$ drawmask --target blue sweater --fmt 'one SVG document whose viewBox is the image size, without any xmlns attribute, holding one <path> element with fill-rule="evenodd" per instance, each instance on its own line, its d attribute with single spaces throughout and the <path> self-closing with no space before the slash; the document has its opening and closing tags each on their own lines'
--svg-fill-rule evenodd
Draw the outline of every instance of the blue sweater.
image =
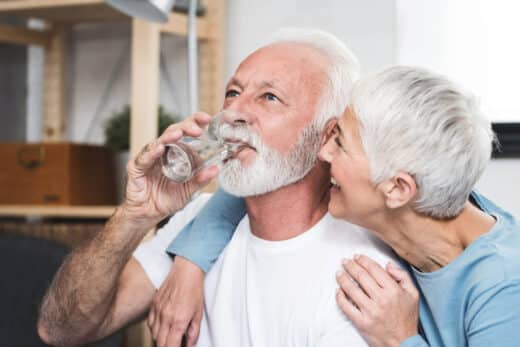
<svg viewBox="0 0 520 347">
<path fill-rule="evenodd" d="M 520 346 L 520 223 L 509 214 L 484 197 L 473 192 L 472 197 L 482 210 L 494 216 L 497 221 L 491 230 L 471 243 L 465 251 L 453 261 L 437 271 L 425 273 L 409 268 L 421 293 L 420 308 L 420 326 L 423 337 L 416 335 L 404 341 L 400 347 L 439 346 L 464 346 L 507 347 Z"/>
<path fill-rule="evenodd" d="M 420 308 L 420 335 L 415 335 L 402 342 L 401 347 L 446 346 L 466 346 L 505 347 L 520 346 L 520 223 L 510 215 L 482 196 L 476 193 L 472 193 L 473 200 L 481 209 L 495 217 L 497 221 L 491 230 L 474 241 L 462 254 L 449 264 L 434 272 L 423 273 L 408 267 L 421 293 Z M 167 253 L 180 255 L 190 260 L 207 272 L 223 250 L 231 238 L 236 226 L 246 212 L 244 201 L 219 190 L 212 198 L 197 217 L 185 227 L 167 249 Z"/>
</svg>

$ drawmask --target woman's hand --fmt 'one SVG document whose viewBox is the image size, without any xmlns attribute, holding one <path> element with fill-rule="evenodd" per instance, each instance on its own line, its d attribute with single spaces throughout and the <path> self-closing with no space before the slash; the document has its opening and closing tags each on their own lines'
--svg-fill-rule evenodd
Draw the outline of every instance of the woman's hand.
<svg viewBox="0 0 520 347">
<path fill-rule="evenodd" d="M 173 266 L 168 276 L 156 294 L 152 304 L 148 319 L 148 324 L 158 347 L 180 347 L 184 336 L 186 339 L 186 347 L 193 347 L 197 341 L 199 334 L 203 308 L 204 273 L 199 267 L 182 257 L 176 256 Z"/>
<path fill-rule="evenodd" d="M 343 260 L 343 270 L 338 271 L 337 281 L 340 286 L 337 292 L 336 298 L 339 306 L 345 314 L 352 322 L 372 347 L 393 346 L 399 346 L 402 341 L 409 337 L 417 334 L 418 320 L 419 294 L 412 280 L 407 272 L 390 263 L 386 267 L 386 271 L 378 264 L 366 256 L 361 255 L 349 260 Z"/>
<path fill-rule="evenodd" d="M 209 183 L 218 173 L 218 168 L 214 166 L 203 169 L 193 178 L 189 181 L 184 183 L 177 183 L 164 176 L 162 172 L 160 159 L 165 150 L 165 145 L 177 141 L 184 135 L 196 137 L 202 135 L 202 127 L 210 122 L 211 117 L 203 113 L 197 113 L 183 121 L 172 125 L 156 140 L 145 146 L 136 157 L 131 159 L 127 165 L 127 182 L 125 199 L 122 208 L 127 218 L 140 225 L 150 228 L 163 219 L 181 209 L 190 199 L 193 193 Z"/>
</svg>

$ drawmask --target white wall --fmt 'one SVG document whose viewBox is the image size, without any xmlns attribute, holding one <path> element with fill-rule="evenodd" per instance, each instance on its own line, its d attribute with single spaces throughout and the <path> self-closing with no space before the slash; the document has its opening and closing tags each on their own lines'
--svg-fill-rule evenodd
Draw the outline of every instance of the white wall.
<svg viewBox="0 0 520 347">
<path fill-rule="evenodd" d="M 68 112 L 69 117 L 68 130 L 68 136 L 72 141 L 91 142 L 101 142 L 103 138 L 102 129 L 103 122 L 113 111 L 120 110 L 125 104 L 129 104 L 130 86 L 129 82 L 130 62 L 129 56 L 130 48 L 130 26 L 126 23 L 94 24 L 79 26 L 73 32 L 70 41 L 69 61 L 71 62 L 69 83 Z M 187 99 L 186 82 L 187 78 L 186 53 L 186 44 L 185 39 L 169 35 L 163 37 L 161 43 L 161 51 L 166 64 L 161 71 L 160 101 L 170 113 L 187 114 Z M 99 108 L 105 95 L 107 101 L 105 105 Z M 93 121 L 97 111 L 99 117 Z"/>
<path fill-rule="evenodd" d="M 350 49 L 356 54 L 366 71 L 370 71 L 395 62 L 395 0 L 284 0 L 256 0 L 252 1 L 236 0 L 228 0 L 228 18 L 227 43 L 228 65 L 226 71 L 231 75 L 238 63 L 248 54 L 256 48 L 273 32 L 278 28 L 286 26 L 312 27 L 322 29 L 332 33 L 345 42 Z"/>
<path fill-rule="evenodd" d="M 444 74 L 461 84 L 479 97 L 484 111 L 492 121 L 509 121 L 520 122 L 520 105 L 517 101 L 517 86 L 520 75 L 520 46 L 515 44 L 520 28 L 520 22 L 517 17 L 520 6 L 516 1 L 497 0 L 396 0 L 396 29 L 397 63 L 423 66 Z M 520 216 L 520 204 L 518 200 L 520 193 L 520 159 L 492 160 L 478 184 L 478 189 L 507 209 Z"/>
<path fill-rule="evenodd" d="M 366 70 L 372 70 L 393 63 L 395 55 L 394 1 L 382 0 L 324 0 L 320 1 L 302 0 L 256 0 L 252 1 L 228 0 L 227 9 L 226 75 L 230 76 L 240 61 L 257 47 L 276 29 L 283 26 L 303 26 L 320 28 L 335 34 L 347 44 L 359 58 Z M 73 141 L 100 143 L 103 139 L 102 124 L 112 111 L 119 109 L 129 102 L 129 60 L 126 54 L 130 29 L 128 24 L 93 24 L 76 27 L 69 40 L 68 115 L 67 138 Z M 161 82 L 161 103 L 170 111 L 186 115 L 188 111 L 187 88 L 186 42 L 184 38 L 165 36 L 162 41 L 162 51 L 166 59 L 172 83 L 168 82 L 163 68 Z M 87 137 L 87 132 L 101 100 L 112 78 L 114 82 L 109 89 L 107 103 L 99 111 L 99 117 L 94 123 L 94 127 Z M 31 105 L 31 119 L 38 119 L 41 108 Z M 38 127 L 37 122 L 32 121 L 33 127 Z M 38 97 L 33 97 L 33 103 L 38 101 Z M 33 129 L 32 134 L 40 131 Z M 32 87 L 38 89 L 35 82 Z M 39 63 L 35 60 L 32 65 Z"/>
</svg>

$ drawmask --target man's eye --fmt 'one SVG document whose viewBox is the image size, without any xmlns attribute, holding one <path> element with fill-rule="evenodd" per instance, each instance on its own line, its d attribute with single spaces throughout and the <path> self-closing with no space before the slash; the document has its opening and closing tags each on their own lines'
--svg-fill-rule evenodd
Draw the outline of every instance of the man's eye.
<svg viewBox="0 0 520 347">
<path fill-rule="evenodd" d="M 235 97 L 239 95 L 239 93 L 235 90 L 228 90 L 225 94 L 225 96 L 226 98 L 231 97 Z"/>
<path fill-rule="evenodd" d="M 265 93 L 264 96 L 264 98 L 270 101 L 279 101 L 279 98 L 275 95 L 271 93 Z"/>
</svg>

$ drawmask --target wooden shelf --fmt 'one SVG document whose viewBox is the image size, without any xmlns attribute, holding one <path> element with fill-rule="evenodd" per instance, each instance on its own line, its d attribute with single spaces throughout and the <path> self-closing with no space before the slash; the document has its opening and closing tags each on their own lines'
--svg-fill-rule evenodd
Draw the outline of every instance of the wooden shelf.
<svg viewBox="0 0 520 347">
<path fill-rule="evenodd" d="M 116 207 L 114 206 L 54 206 L 32 205 L 0 205 L 0 216 L 20 217 L 25 216 L 59 217 L 76 218 L 109 218 L 113 213 Z"/>
<path fill-rule="evenodd" d="M 4 0 L 0 2 L 0 14 L 5 13 L 27 17 L 32 17 L 47 20 L 53 22 L 73 22 L 111 20 L 124 19 L 128 17 L 110 6 L 103 0 Z"/>
<path fill-rule="evenodd" d="M 49 22 L 67 23 L 74 24 L 84 22 L 102 21 L 123 20 L 132 20 L 129 17 L 108 5 L 105 0 L 0 0 L 0 14 L 4 13 L 23 17 L 43 19 Z M 160 32 L 186 36 L 187 32 L 188 19 L 186 14 L 172 12 L 167 23 L 160 25 Z M 215 38 L 216 29 L 208 24 L 206 18 L 202 17 L 197 17 L 197 34 L 199 39 Z"/>
</svg>

